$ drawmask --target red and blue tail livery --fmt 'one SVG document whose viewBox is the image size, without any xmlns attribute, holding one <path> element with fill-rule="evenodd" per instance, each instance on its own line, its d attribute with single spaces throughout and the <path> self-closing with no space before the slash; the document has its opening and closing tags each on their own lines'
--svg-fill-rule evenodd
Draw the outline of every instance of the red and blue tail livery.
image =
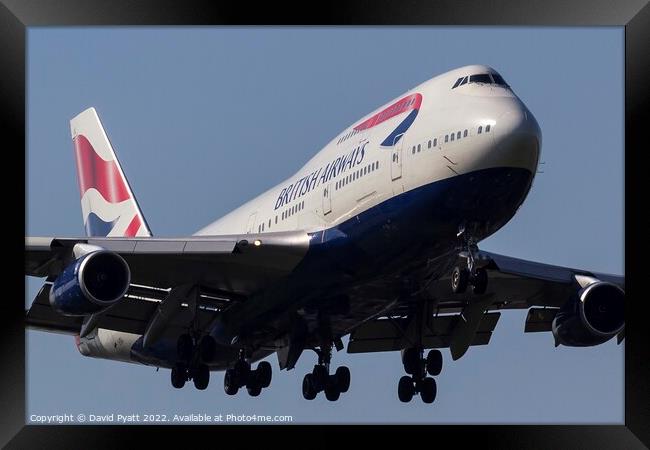
<svg viewBox="0 0 650 450">
<path fill-rule="evenodd" d="M 71 131 L 74 147 L 84 226 L 87 236 L 118 237 L 152 236 L 116 157 L 113 149 L 94 108 L 89 108 L 71 120 Z"/>
</svg>

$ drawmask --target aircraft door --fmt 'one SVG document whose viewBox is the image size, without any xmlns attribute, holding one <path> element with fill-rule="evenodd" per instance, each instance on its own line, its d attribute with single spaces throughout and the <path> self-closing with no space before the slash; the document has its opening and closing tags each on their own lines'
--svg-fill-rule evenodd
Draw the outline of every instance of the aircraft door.
<svg viewBox="0 0 650 450">
<path fill-rule="evenodd" d="M 332 184 L 331 182 L 326 185 L 326 186 L 323 191 L 323 214 L 326 215 L 332 212 Z"/>
<path fill-rule="evenodd" d="M 402 176 L 402 146 L 404 139 L 404 132 L 394 138 L 392 150 L 391 161 L 391 177 L 392 181 L 399 180 Z"/>
<path fill-rule="evenodd" d="M 247 227 L 247 234 L 256 233 L 255 227 L 256 223 L 257 212 L 253 212 L 249 217 Z"/>
</svg>

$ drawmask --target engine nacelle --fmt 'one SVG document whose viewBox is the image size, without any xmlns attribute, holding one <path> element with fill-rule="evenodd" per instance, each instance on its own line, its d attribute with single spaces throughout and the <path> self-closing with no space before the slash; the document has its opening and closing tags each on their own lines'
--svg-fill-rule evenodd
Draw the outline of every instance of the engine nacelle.
<svg viewBox="0 0 650 450">
<path fill-rule="evenodd" d="M 53 283 L 49 296 L 50 303 L 53 308 L 62 314 L 70 316 L 81 316 L 95 313 L 108 307 L 121 299 L 128 289 L 130 282 L 130 270 L 127 264 L 121 256 L 108 250 L 96 250 L 81 256 L 66 268 Z"/>
<path fill-rule="evenodd" d="M 557 343 L 567 346 L 580 347 L 598 345 L 607 341 L 623 330 L 625 324 L 624 313 L 625 292 L 615 284 L 601 281 L 596 281 L 582 289 L 557 312 L 552 324 L 552 331 Z"/>
</svg>

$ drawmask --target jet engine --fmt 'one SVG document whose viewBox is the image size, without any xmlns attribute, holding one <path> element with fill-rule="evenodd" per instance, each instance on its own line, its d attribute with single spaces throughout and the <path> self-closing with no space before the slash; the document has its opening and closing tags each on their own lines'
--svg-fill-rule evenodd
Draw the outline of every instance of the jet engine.
<svg viewBox="0 0 650 450">
<path fill-rule="evenodd" d="M 50 291 L 49 298 L 51 306 L 63 315 L 72 316 L 81 316 L 91 314 L 107 308 L 122 298 L 128 289 L 130 282 L 130 270 L 127 264 L 121 256 L 108 250 L 100 249 L 83 255 L 70 264 L 55 280 Z"/>
<path fill-rule="evenodd" d="M 552 331 L 556 342 L 566 346 L 581 347 L 598 345 L 605 342 L 623 330 L 625 324 L 624 313 L 625 292 L 618 286 L 609 282 L 595 281 L 582 289 L 558 311 L 552 323 Z"/>
</svg>

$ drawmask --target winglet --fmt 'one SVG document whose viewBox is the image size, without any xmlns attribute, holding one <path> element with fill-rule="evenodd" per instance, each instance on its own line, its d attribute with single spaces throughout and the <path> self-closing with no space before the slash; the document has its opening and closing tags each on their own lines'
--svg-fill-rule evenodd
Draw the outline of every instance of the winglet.
<svg viewBox="0 0 650 450">
<path fill-rule="evenodd" d="M 104 129 L 94 108 L 92 106 L 70 120 L 71 133 L 74 146 L 83 218 L 87 236 L 121 237 L 151 236 L 150 230 L 134 196 Z"/>
</svg>

